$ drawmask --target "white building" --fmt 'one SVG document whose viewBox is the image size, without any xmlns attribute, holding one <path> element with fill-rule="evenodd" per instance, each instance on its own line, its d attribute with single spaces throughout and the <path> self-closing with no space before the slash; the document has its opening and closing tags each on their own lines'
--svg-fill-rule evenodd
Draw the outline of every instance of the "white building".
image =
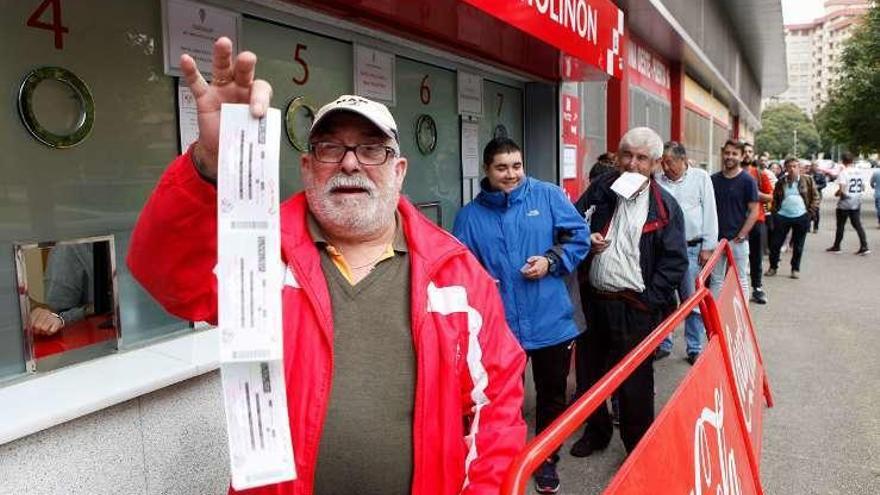
<svg viewBox="0 0 880 495">
<path fill-rule="evenodd" d="M 786 50 L 788 67 L 788 90 L 770 101 L 777 102 L 792 102 L 811 115 L 827 100 L 830 87 L 835 79 L 835 71 L 842 55 L 844 42 L 851 36 L 853 28 L 868 10 L 873 2 L 866 0 L 829 0 L 824 3 L 825 15 L 809 23 L 785 25 Z"/>
</svg>

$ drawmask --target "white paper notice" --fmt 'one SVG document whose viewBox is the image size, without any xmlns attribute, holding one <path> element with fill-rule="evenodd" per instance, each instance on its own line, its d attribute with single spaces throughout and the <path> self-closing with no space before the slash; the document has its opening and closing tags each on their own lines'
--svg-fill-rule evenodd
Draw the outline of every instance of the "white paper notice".
<svg viewBox="0 0 880 495">
<path fill-rule="evenodd" d="M 479 176 L 479 124 L 475 122 L 462 121 L 461 126 L 461 150 L 462 170 L 463 178 L 473 178 Z"/>
<path fill-rule="evenodd" d="M 281 293 L 282 265 L 280 260 L 279 177 L 280 111 L 270 108 L 265 118 L 257 120 L 252 117 L 247 105 L 223 104 L 221 118 L 218 181 L 218 316 L 221 339 L 220 362 L 273 360 L 282 358 Z"/>
<path fill-rule="evenodd" d="M 563 179 L 572 179 L 577 177 L 577 146 L 569 145 L 565 145 L 563 149 Z"/>
<path fill-rule="evenodd" d="M 458 105 L 459 114 L 470 115 L 480 117 L 483 112 L 483 104 L 482 77 L 465 72 L 459 71 L 457 75 Z"/>
<path fill-rule="evenodd" d="M 354 44 L 355 70 L 355 94 L 372 99 L 381 101 L 391 106 L 395 105 L 395 58 L 393 54 Z"/>
<path fill-rule="evenodd" d="M 190 145 L 198 139 L 199 132 L 198 129 L 197 108 L 194 96 L 190 90 L 182 80 L 178 80 L 178 102 L 180 149 L 181 154 L 188 149 Z"/>
<path fill-rule="evenodd" d="M 241 16 L 235 12 L 186 0 L 164 0 L 163 5 L 164 23 L 163 40 L 165 73 L 169 75 L 180 76 L 179 62 L 181 54 L 186 53 L 193 57 L 201 73 L 209 79 L 212 72 L 213 42 L 221 36 L 229 37 L 233 43 L 232 53 L 238 53 Z"/>
<path fill-rule="evenodd" d="M 611 185 L 611 189 L 616 193 L 624 198 L 629 199 L 633 197 L 642 187 L 648 180 L 648 178 L 641 174 L 629 172 L 625 172 Z"/>
<path fill-rule="evenodd" d="M 224 394 L 233 488 L 240 490 L 296 479 L 294 456 L 290 432 L 282 360 L 270 362 L 234 363 L 224 364 L 221 369 L 222 385 Z"/>
</svg>

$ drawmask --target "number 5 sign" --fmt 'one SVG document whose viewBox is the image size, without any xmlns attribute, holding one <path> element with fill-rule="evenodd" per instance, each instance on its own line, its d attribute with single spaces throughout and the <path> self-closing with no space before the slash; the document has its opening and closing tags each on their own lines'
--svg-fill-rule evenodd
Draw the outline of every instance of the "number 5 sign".
<svg viewBox="0 0 880 495">
<path fill-rule="evenodd" d="M 179 60 L 183 52 L 193 57 L 201 73 L 209 79 L 212 72 L 212 64 L 213 42 L 222 36 L 230 38 L 233 45 L 233 53 L 237 53 L 238 49 L 241 29 L 241 16 L 234 12 L 208 6 L 187 0 L 164 0 L 162 4 L 163 26 L 164 68 L 166 75 L 180 76 Z"/>
</svg>

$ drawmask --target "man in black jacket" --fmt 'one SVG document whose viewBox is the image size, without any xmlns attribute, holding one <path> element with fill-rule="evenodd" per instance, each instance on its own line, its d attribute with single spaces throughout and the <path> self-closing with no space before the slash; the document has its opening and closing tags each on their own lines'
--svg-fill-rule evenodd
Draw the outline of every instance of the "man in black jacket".
<svg viewBox="0 0 880 495">
<path fill-rule="evenodd" d="M 642 127 L 629 130 L 621 140 L 617 157 L 618 170 L 599 177 L 576 203 L 577 210 L 585 216 L 591 227 L 591 253 L 579 270 L 583 305 L 587 320 L 587 328 L 577 342 L 577 359 L 581 362 L 577 393 L 582 394 L 645 338 L 676 305 L 676 291 L 688 266 L 683 214 L 675 199 L 653 180 L 653 171 L 658 170 L 664 143 L 654 130 Z M 620 409 L 620 433 L 627 452 L 632 451 L 654 419 L 654 392 L 653 359 L 646 359 L 617 390 Z M 614 431 L 607 408 L 603 405 L 587 420 L 583 436 L 572 446 L 571 455 L 584 457 L 607 446 Z M 639 180 L 636 176 L 622 177 L 626 172 L 644 176 L 643 185 L 634 193 L 625 198 L 611 188 L 616 181 Z"/>
</svg>

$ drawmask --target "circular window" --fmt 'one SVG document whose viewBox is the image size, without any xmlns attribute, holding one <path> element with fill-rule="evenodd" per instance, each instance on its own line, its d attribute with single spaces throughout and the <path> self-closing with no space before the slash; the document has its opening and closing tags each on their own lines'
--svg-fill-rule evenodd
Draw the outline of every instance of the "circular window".
<svg viewBox="0 0 880 495">
<path fill-rule="evenodd" d="M 304 96 L 297 96 L 291 100 L 287 107 L 285 115 L 285 127 L 287 136 L 294 148 L 303 153 L 308 152 L 308 145 L 307 138 L 316 113 L 315 109 L 306 103 Z"/>
<path fill-rule="evenodd" d="M 18 109 L 21 120 L 27 129 L 37 140 L 53 148 L 67 148 L 77 145 L 89 135 L 94 123 L 95 112 L 93 98 L 88 88 L 82 80 L 72 72 L 60 67 L 43 67 L 31 71 L 20 84 L 18 99 Z"/>
<path fill-rule="evenodd" d="M 438 139 L 436 123 L 430 115 L 422 114 L 417 118 L 416 125 L 416 140 L 419 151 L 425 155 L 431 154 L 435 150 Z"/>
</svg>

